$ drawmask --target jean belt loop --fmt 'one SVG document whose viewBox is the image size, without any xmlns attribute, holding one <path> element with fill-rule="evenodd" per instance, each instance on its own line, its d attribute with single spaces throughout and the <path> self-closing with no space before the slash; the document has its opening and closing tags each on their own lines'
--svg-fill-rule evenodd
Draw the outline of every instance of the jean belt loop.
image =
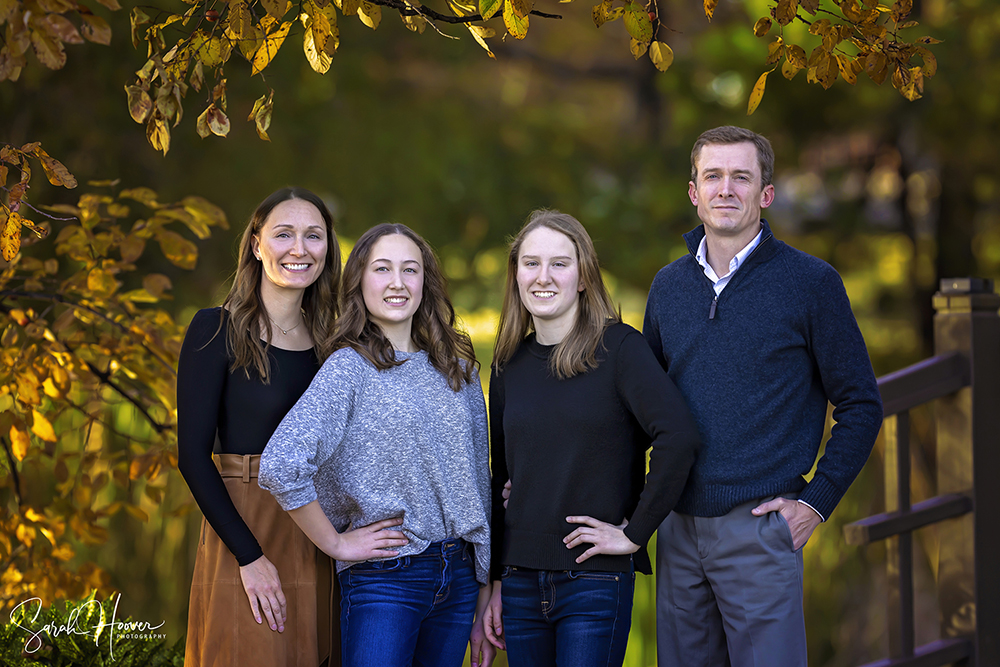
<svg viewBox="0 0 1000 667">
<path fill-rule="evenodd" d="M 242 479 L 243 483 L 250 483 L 251 463 L 251 455 L 246 454 L 243 455 L 242 468 Z"/>
</svg>

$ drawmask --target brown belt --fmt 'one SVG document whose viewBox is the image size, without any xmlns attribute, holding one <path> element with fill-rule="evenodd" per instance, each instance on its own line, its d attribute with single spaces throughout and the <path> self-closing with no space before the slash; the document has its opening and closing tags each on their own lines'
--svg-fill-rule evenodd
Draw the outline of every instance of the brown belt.
<svg viewBox="0 0 1000 667">
<path fill-rule="evenodd" d="M 251 479 L 258 478 L 260 455 L 215 454 L 213 458 L 220 473 L 223 478 L 230 477 L 241 477 L 244 483 L 249 483 Z"/>
</svg>

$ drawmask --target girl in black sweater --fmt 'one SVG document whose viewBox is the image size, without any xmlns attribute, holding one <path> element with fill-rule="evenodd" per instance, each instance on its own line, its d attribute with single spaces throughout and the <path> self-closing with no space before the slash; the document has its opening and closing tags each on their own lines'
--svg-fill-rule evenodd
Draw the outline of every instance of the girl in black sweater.
<svg viewBox="0 0 1000 667">
<path fill-rule="evenodd" d="M 500 648 L 506 648 L 511 666 L 572 665 L 576 667 L 622 665 L 630 626 L 635 570 L 651 573 L 646 543 L 678 499 L 695 456 L 699 436 L 683 399 L 651 353 L 640 333 L 622 322 L 605 288 L 591 238 L 576 218 L 553 211 L 535 211 L 511 244 L 505 292 L 490 383 L 490 416 L 493 481 L 492 600 L 484 618 L 488 638 Z M 508 478 L 513 483 L 508 508 L 503 507 L 502 489 Z M 647 476 L 646 452 L 652 446 Z"/>
</svg>

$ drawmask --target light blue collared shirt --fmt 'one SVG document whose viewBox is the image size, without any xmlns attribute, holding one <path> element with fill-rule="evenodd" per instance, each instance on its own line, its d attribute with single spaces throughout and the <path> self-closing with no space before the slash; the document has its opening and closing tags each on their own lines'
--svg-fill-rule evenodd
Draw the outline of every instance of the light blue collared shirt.
<svg viewBox="0 0 1000 667">
<path fill-rule="evenodd" d="M 712 281 L 716 296 L 720 294 L 738 269 L 746 259 L 760 243 L 763 231 L 763 226 L 759 233 L 730 261 L 728 273 L 719 277 L 707 260 L 707 237 L 703 237 L 695 256 L 698 263 L 703 268 L 705 275 Z"/>
</svg>

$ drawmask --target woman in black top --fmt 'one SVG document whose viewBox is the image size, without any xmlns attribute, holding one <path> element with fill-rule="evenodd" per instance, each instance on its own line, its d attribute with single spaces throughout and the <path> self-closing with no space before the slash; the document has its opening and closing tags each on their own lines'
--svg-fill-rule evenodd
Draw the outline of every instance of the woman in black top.
<svg viewBox="0 0 1000 667">
<path fill-rule="evenodd" d="M 605 288 L 591 239 L 577 219 L 554 211 L 535 211 L 512 243 L 490 387 L 490 417 L 493 476 L 493 595 L 485 619 L 487 636 L 499 647 L 506 645 L 510 665 L 622 665 L 630 624 L 635 569 L 651 572 L 645 544 L 678 499 L 695 456 L 698 434 L 683 399 L 651 353 L 640 333 L 622 322 Z M 513 482 L 508 509 L 501 495 L 506 480 Z M 646 475 L 646 450 L 653 446 Z"/>
<path fill-rule="evenodd" d="M 307 387 L 328 353 L 324 347 L 336 315 L 341 263 L 331 215 L 319 196 L 300 188 L 286 188 L 273 193 L 258 206 L 243 234 L 233 286 L 222 307 L 198 311 L 187 330 L 178 365 L 177 391 L 179 467 L 205 517 L 198 546 L 189 610 L 185 665 L 217 667 L 243 665 L 314 667 L 331 656 L 332 626 L 331 565 L 255 480 L 260 454 L 278 423 Z M 212 457 L 217 435 L 222 455 Z M 401 535 L 385 530 L 380 536 Z"/>
</svg>

